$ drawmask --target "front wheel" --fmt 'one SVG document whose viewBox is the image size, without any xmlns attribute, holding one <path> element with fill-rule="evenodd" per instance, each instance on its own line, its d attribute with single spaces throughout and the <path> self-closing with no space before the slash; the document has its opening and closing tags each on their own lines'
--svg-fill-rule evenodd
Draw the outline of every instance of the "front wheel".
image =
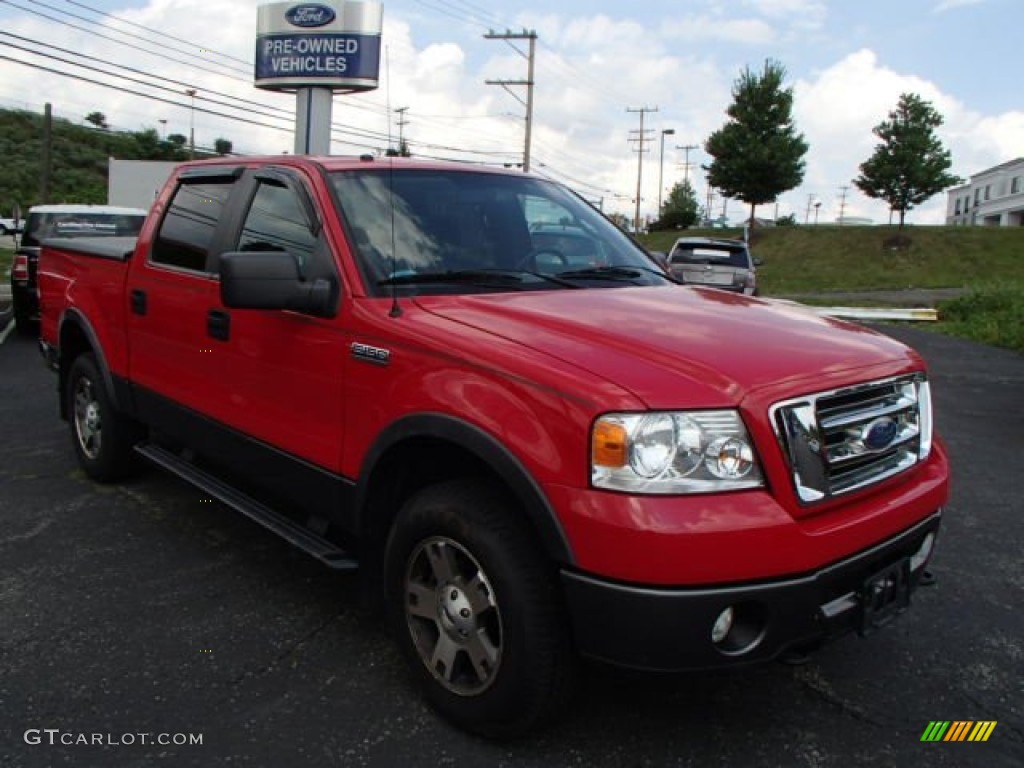
<svg viewBox="0 0 1024 768">
<path fill-rule="evenodd" d="M 404 654 L 432 706 L 458 726 L 488 737 L 513 736 L 559 716 L 571 696 L 575 664 L 554 571 L 512 503 L 504 495 L 474 481 L 454 481 L 423 489 L 406 504 L 393 526 L 385 555 L 389 621 Z"/>
<path fill-rule="evenodd" d="M 143 436 L 140 425 L 116 411 L 112 404 L 94 356 L 87 353 L 75 358 L 69 371 L 65 391 L 72 441 L 79 464 L 89 477 L 100 482 L 110 482 L 126 476 L 136 469 L 138 463 L 132 447 Z"/>
</svg>

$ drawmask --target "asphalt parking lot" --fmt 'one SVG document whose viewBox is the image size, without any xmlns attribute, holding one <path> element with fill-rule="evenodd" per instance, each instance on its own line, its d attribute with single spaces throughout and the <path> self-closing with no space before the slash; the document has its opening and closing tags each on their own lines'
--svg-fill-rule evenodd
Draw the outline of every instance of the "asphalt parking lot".
<svg viewBox="0 0 1024 768">
<path fill-rule="evenodd" d="M 868 639 L 844 638 L 800 666 L 781 665 L 726 675 L 648 678 L 589 668 L 573 711 L 560 727 L 508 745 L 468 737 L 437 719 L 413 691 L 395 650 L 378 625 L 360 610 L 355 576 L 333 574 L 258 527 L 155 469 L 120 486 L 98 486 L 85 479 L 75 466 L 66 426 L 56 417 L 55 377 L 43 367 L 32 341 L 13 334 L 0 347 L 0 761 L 1 766 L 617 766 L 974 766 L 992 768 L 1024 766 L 1024 501 L 1024 357 L 906 327 L 888 331 L 918 347 L 931 364 L 939 427 L 952 453 L 955 485 L 933 569 L 939 583 L 917 593 L 911 612 Z M 997 721 L 987 743 L 921 742 L 926 727 L 936 721 Z"/>
</svg>

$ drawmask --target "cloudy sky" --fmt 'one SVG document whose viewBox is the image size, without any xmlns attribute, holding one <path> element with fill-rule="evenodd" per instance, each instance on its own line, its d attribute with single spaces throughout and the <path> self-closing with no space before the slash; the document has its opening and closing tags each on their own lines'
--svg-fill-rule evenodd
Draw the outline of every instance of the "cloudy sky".
<svg viewBox="0 0 1024 768">
<path fill-rule="evenodd" d="M 805 217 L 809 200 L 820 201 L 820 221 L 834 220 L 846 185 L 846 215 L 888 221 L 885 206 L 862 196 L 850 183 L 876 143 L 871 130 L 908 90 L 932 102 L 947 120 L 938 133 L 953 155 L 953 171 L 962 178 L 1024 154 L 1024 106 L 1016 61 L 1024 18 L 1023 0 L 644 0 L 628 3 L 601 0 L 393 0 L 385 3 L 380 89 L 366 94 L 335 96 L 332 154 L 382 151 L 402 131 L 414 154 L 498 164 L 522 161 L 525 89 L 486 85 L 485 80 L 526 80 L 525 45 L 485 39 L 487 31 L 537 32 L 532 171 L 563 181 L 607 210 L 632 214 L 637 178 L 636 134 L 642 109 L 652 140 L 643 159 L 642 212 L 657 210 L 659 166 L 663 169 L 663 193 L 687 173 L 704 200 L 703 143 L 724 122 L 734 80 L 745 66 L 759 71 L 767 58 L 783 63 L 794 91 L 796 123 L 810 144 L 803 186 L 780 197 L 778 213 Z M 206 146 L 225 136 L 244 154 L 290 151 L 294 97 L 252 88 L 257 3 L 250 0 L 0 0 L 0 107 L 39 110 L 50 101 L 56 115 L 78 121 L 91 111 L 101 110 L 114 128 L 189 134 L 188 86 L 197 89 L 194 119 L 197 145 Z M 946 197 L 940 194 L 907 218 L 918 224 L 941 223 Z M 725 211 L 733 219 L 745 214 L 742 204 L 730 200 Z M 716 199 L 713 212 L 721 214 L 724 201 Z"/>
</svg>

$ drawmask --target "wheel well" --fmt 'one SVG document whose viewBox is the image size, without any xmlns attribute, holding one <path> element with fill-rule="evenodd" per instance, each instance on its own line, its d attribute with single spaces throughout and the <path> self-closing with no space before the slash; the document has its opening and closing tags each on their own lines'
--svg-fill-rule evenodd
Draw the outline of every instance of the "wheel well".
<svg viewBox="0 0 1024 768">
<path fill-rule="evenodd" d="M 505 483 L 485 462 L 468 450 L 443 439 L 423 436 L 409 438 L 391 448 L 377 463 L 369 480 L 364 503 L 363 528 L 360 539 L 368 544 L 383 546 L 392 522 L 406 500 L 426 486 L 461 477 L 485 477 L 497 484 Z"/>
<path fill-rule="evenodd" d="M 493 488 L 501 488 L 518 505 L 520 500 L 514 489 L 506 479 L 483 459 L 466 448 L 443 438 L 419 436 L 408 438 L 390 448 L 376 463 L 367 484 L 363 499 L 359 549 L 362 571 L 373 594 L 380 595 L 383 587 L 383 555 L 392 523 L 407 500 L 423 488 L 446 481 L 462 478 L 481 478 Z M 522 517 L 525 529 L 535 538 L 538 548 L 543 548 L 542 538 L 525 512 Z"/>
<path fill-rule="evenodd" d="M 93 351 L 86 333 L 77 322 L 66 322 L 61 327 L 59 344 L 60 356 L 58 379 L 58 387 L 60 406 L 60 417 L 67 421 L 68 417 L 65 394 L 68 373 L 75 359 L 82 354 Z"/>
</svg>

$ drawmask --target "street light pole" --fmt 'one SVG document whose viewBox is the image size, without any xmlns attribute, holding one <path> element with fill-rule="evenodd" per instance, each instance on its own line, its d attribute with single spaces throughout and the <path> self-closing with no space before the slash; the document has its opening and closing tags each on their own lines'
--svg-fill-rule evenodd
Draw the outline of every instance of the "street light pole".
<svg viewBox="0 0 1024 768">
<path fill-rule="evenodd" d="M 194 101 L 197 90 L 193 88 L 185 89 L 186 96 L 187 95 L 191 98 L 190 118 L 190 160 L 195 158 L 194 122 Z"/>
<path fill-rule="evenodd" d="M 661 134 L 660 161 L 659 168 L 658 201 L 657 215 L 659 220 L 662 218 L 662 202 L 663 180 L 664 153 L 665 139 L 665 135 L 675 135 L 675 129 L 662 129 Z"/>
</svg>

